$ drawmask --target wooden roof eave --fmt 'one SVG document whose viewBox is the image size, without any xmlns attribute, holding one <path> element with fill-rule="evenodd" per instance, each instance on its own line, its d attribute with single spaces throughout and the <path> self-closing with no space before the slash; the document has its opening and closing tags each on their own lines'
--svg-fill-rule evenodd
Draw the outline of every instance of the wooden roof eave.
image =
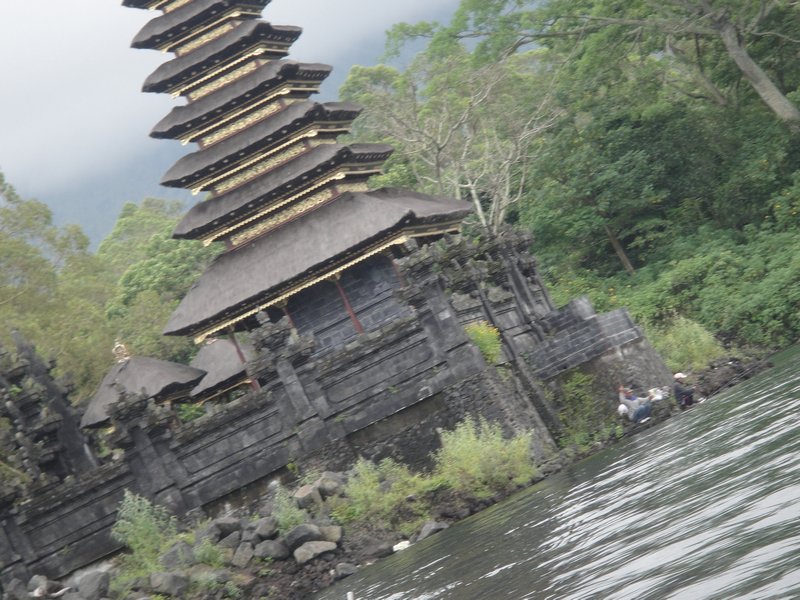
<svg viewBox="0 0 800 600">
<path fill-rule="evenodd" d="M 266 42 L 275 42 L 276 48 L 272 50 L 266 50 L 266 55 L 275 58 L 281 58 L 287 54 L 289 46 L 297 39 L 302 32 L 301 28 L 290 26 L 276 26 L 261 20 L 245 21 L 232 31 L 190 53 L 173 59 L 161 65 L 146 79 L 142 87 L 143 92 L 181 94 L 203 81 L 214 73 L 214 69 L 223 68 L 251 56 L 265 54 L 257 50 Z"/>
<path fill-rule="evenodd" d="M 312 103 L 303 103 L 294 105 L 264 119 L 217 143 L 182 157 L 162 176 L 161 185 L 170 187 L 203 189 L 196 183 L 218 176 L 224 169 L 229 168 L 257 152 L 267 153 L 295 137 L 301 138 L 304 131 L 311 129 L 322 132 L 326 129 L 348 127 L 361 111 L 354 106 L 349 110 L 343 110 L 338 104 L 334 106 Z"/>
<path fill-rule="evenodd" d="M 258 193 L 249 199 L 237 202 L 235 206 L 230 206 L 229 196 L 251 185 L 256 190 L 263 178 L 277 175 L 279 169 L 275 169 L 248 183 L 227 193 L 202 202 L 191 209 L 178 224 L 173 232 L 172 237 L 178 239 L 209 239 L 209 235 L 227 230 L 232 224 L 258 212 L 269 202 L 287 195 L 305 194 L 309 188 L 318 187 L 319 180 L 333 178 L 337 170 L 341 169 L 347 161 L 355 162 L 361 160 L 361 164 L 383 163 L 393 152 L 392 147 L 381 144 L 363 144 L 368 149 L 364 152 L 353 152 L 353 146 L 343 146 L 330 157 L 308 169 L 299 169 L 296 175 L 272 186 L 267 191 Z M 193 211 L 202 204 L 201 209 L 212 202 L 219 205 L 220 213 L 193 225 Z M 331 147 L 322 146 L 305 153 L 301 158 L 310 158 L 314 151 L 330 151 Z M 307 176 L 312 172 L 316 173 L 313 178 Z"/>
<path fill-rule="evenodd" d="M 157 10 L 161 6 L 169 2 L 169 0 L 123 0 L 122 5 L 126 7 L 148 10 Z"/>
<path fill-rule="evenodd" d="M 259 18 L 269 0 L 194 0 L 194 1 L 157 17 L 148 22 L 136 35 L 131 44 L 132 48 L 168 51 L 175 46 L 226 20 L 235 18 L 246 19 Z"/>
<path fill-rule="evenodd" d="M 197 393 L 193 391 L 189 396 L 192 402 L 204 402 L 213 400 L 220 396 L 236 389 L 250 384 L 253 380 L 245 372 L 238 376 L 233 376 L 210 387 L 205 388 Z"/>
<path fill-rule="evenodd" d="M 176 107 L 154 127 L 150 133 L 151 137 L 161 139 L 180 139 L 185 142 L 191 142 L 201 135 L 212 131 L 238 115 L 283 96 L 295 96 L 306 97 L 318 91 L 319 84 L 329 75 L 332 69 L 329 65 L 294 63 L 290 61 L 276 60 L 267 62 L 255 72 L 189 104 Z"/>
<path fill-rule="evenodd" d="M 350 250 L 345 256 L 334 257 L 273 290 L 267 290 L 263 294 L 243 300 L 223 312 L 195 324 L 173 331 L 165 330 L 163 335 L 181 335 L 192 336 L 197 344 L 201 343 L 208 337 L 235 325 L 272 306 L 277 305 L 303 290 L 328 279 L 394 246 L 406 243 L 409 239 L 458 231 L 464 214 L 453 216 L 440 222 L 430 219 L 420 219 L 428 222 L 420 223 L 415 227 L 410 225 L 409 217 L 396 228 L 381 232 Z M 430 226 L 433 221 L 438 227 Z"/>
</svg>

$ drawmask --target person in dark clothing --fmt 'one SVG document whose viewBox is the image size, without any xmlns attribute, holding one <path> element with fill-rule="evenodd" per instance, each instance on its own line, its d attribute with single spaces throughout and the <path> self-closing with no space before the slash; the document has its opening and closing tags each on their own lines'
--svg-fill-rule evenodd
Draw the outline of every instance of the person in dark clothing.
<svg viewBox="0 0 800 600">
<path fill-rule="evenodd" d="M 673 390 L 674 396 L 680 408 L 683 410 L 694 404 L 694 389 L 686 385 L 686 375 L 680 372 L 674 374 L 675 383 Z"/>
</svg>

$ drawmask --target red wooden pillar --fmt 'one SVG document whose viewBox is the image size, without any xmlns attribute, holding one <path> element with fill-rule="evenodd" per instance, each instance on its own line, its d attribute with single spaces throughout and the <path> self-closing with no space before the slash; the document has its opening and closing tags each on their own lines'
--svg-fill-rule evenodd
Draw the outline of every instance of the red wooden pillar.
<svg viewBox="0 0 800 600">
<path fill-rule="evenodd" d="M 364 328 L 358 319 L 340 282 L 340 276 L 337 275 L 331 278 L 331 279 L 336 286 L 348 315 L 358 334 L 364 333 Z"/>
<path fill-rule="evenodd" d="M 288 300 L 279 304 L 279 309 L 280 307 L 286 317 L 287 317 L 291 328 L 296 331 L 297 329 L 296 325 L 292 317 L 290 312 L 288 310 Z"/>
<path fill-rule="evenodd" d="M 240 361 L 243 365 L 246 365 L 247 360 L 237 340 L 232 326 L 230 326 L 228 332 L 229 339 L 233 345 L 236 351 L 238 357 Z M 251 379 L 250 384 L 251 388 L 255 391 L 260 391 L 261 387 L 259 383 L 255 379 Z"/>
<path fill-rule="evenodd" d="M 387 251 L 385 255 L 388 259 L 391 265 L 395 275 L 399 281 L 400 285 L 404 287 L 407 286 L 407 282 L 403 274 L 398 266 L 396 262 L 393 254 L 391 251 Z"/>
</svg>

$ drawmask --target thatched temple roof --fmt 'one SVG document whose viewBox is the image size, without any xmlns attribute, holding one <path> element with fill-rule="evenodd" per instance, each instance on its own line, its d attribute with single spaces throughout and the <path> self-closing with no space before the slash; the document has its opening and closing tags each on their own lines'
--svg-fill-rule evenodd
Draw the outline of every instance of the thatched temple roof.
<svg viewBox="0 0 800 600">
<path fill-rule="evenodd" d="M 215 66 L 228 63 L 246 52 L 261 42 L 271 42 L 280 48 L 286 46 L 285 50 L 277 49 L 262 56 L 272 58 L 281 58 L 288 52 L 288 48 L 300 35 L 303 29 L 292 26 L 276 26 L 261 20 L 254 20 L 243 23 L 230 32 L 190 53 L 173 59 L 161 65 L 145 80 L 142 90 L 146 92 L 170 92 L 175 88 L 198 79 Z"/>
<path fill-rule="evenodd" d="M 275 114 L 214 145 L 189 154 L 181 158 L 168 170 L 161 180 L 162 185 L 173 187 L 190 188 L 198 181 L 233 167 L 239 159 L 246 158 L 257 152 L 265 152 L 284 142 L 295 132 L 319 122 L 337 126 L 336 136 L 340 133 L 342 127 L 346 127 L 360 114 L 361 109 L 354 104 L 333 102 L 322 104 L 304 101 L 295 103 Z M 324 137 L 324 130 L 319 135 Z"/>
<path fill-rule="evenodd" d="M 442 231 L 449 224 L 457 225 L 471 210 L 471 205 L 465 202 L 428 196 L 407 190 L 384 189 L 372 192 L 344 194 L 334 202 L 285 225 L 232 251 L 218 256 L 185 296 L 169 320 L 164 333 L 171 335 L 199 335 L 220 323 L 234 319 L 258 307 L 312 274 L 319 273 L 354 258 L 372 245 L 416 227 L 439 224 Z"/>
<path fill-rule="evenodd" d="M 190 365 L 207 373 L 191 391 L 191 398 L 197 400 L 216 395 L 246 381 L 247 377 L 246 366 L 242 361 L 233 342 L 225 337 L 210 340 L 202 346 Z M 254 349 L 249 344 L 238 342 L 245 360 L 252 360 L 255 355 Z"/>
<path fill-rule="evenodd" d="M 286 60 L 267 61 L 254 72 L 235 81 L 210 94 L 185 105 L 176 107 L 152 129 L 150 136 L 156 138 L 176 139 L 193 130 L 223 117 L 227 114 L 260 98 L 287 81 L 302 81 L 316 83 L 323 81 L 331 72 L 332 66 L 313 63 L 302 63 Z M 309 89 L 308 94 L 314 93 L 314 89 Z"/>
<path fill-rule="evenodd" d="M 273 170 L 229 192 L 198 203 L 190 209 L 174 230 L 172 237 L 194 239 L 238 221 L 290 192 L 297 190 L 307 182 L 331 172 L 343 164 L 356 162 L 381 163 L 393 152 L 391 146 L 380 144 L 354 144 L 346 147 L 335 143 L 317 147 Z"/>
<path fill-rule="evenodd" d="M 236 11 L 239 19 L 257 18 L 270 0 L 195 0 L 189 3 L 155 18 L 148 22 L 134 38 L 131 44 L 132 48 L 149 49 L 161 49 L 169 45 L 171 41 L 180 39 L 193 29 L 199 30 L 210 25 L 222 15 Z"/>
<path fill-rule="evenodd" d="M 93 427 L 101 424 L 109 419 L 109 407 L 119 400 L 122 394 L 143 394 L 157 400 L 168 399 L 182 394 L 188 395 L 190 389 L 198 383 L 206 373 L 200 369 L 172 362 L 146 357 L 133 357 L 115 365 L 107 374 L 91 399 L 81 421 L 81 427 Z"/>
</svg>

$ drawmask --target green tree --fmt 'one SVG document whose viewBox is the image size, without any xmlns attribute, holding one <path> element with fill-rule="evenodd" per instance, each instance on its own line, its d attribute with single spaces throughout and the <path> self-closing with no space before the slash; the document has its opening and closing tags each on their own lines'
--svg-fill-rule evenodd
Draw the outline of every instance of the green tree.
<svg viewBox="0 0 800 600">
<path fill-rule="evenodd" d="M 800 122 L 800 113 L 793 98 L 797 90 L 797 70 L 792 59 L 800 42 L 800 15 L 793 0 L 553 0 L 543 3 L 530 0 L 463 0 L 452 23 L 446 27 L 428 24 L 396 29 L 394 39 L 424 36 L 440 39 L 447 36 L 479 40 L 481 51 L 495 56 L 517 52 L 521 48 L 532 45 L 580 44 L 592 49 L 594 54 L 608 58 L 608 52 L 596 52 L 600 48 L 622 53 L 636 52 L 644 57 L 659 52 L 664 69 L 682 72 L 688 81 L 693 81 L 700 92 L 719 103 L 728 102 L 720 88 L 732 80 L 743 80 L 777 118 L 796 128 Z M 775 41 L 781 47 L 777 53 L 772 46 Z"/>
<path fill-rule="evenodd" d="M 373 182 L 377 184 L 396 183 L 409 184 L 430 193 L 464 198 L 473 202 L 478 220 L 483 227 L 496 231 L 504 221 L 508 212 L 523 196 L 527 183 L 527 166 L 537 151 L 537 140 L 555 121 L 556 110 L 548 83 L 553 77 L 538 52 L 519 54 L 491 64 L 478 64 L 466 47 L 456 43 L 445 46 L 432 46 L 417 56 L 408 69 L 402 72 L 390 66 L 354 67 L 342 89 L 343 98 L 363 105 L 366 110 L 353 134 L 359 139 L 388 142 L 396 146 L 398 157 L 388 164 L 387 176 Z"/>
<path fill-rule="evenodd" d="M 163 336 L 161 332 L 170 315 L 185 292 L 196 280 L 219 249 L 215 247 L 204 247 L 198 242 L 171 239 L 171 234 L 180 213 L 180 205 L 148 198 L 139 206 L 129 204 L 125 206 L 113 231 L 100 245 L 98 255 L 114 273 L 119 275 L 113 294 L 105 305 L 106 317 L 110 328 L 132 353 L 170 360 L 184 361 L 190 358 L 194 350 L 191 341 L 184 338 Z"/>
</svg>

